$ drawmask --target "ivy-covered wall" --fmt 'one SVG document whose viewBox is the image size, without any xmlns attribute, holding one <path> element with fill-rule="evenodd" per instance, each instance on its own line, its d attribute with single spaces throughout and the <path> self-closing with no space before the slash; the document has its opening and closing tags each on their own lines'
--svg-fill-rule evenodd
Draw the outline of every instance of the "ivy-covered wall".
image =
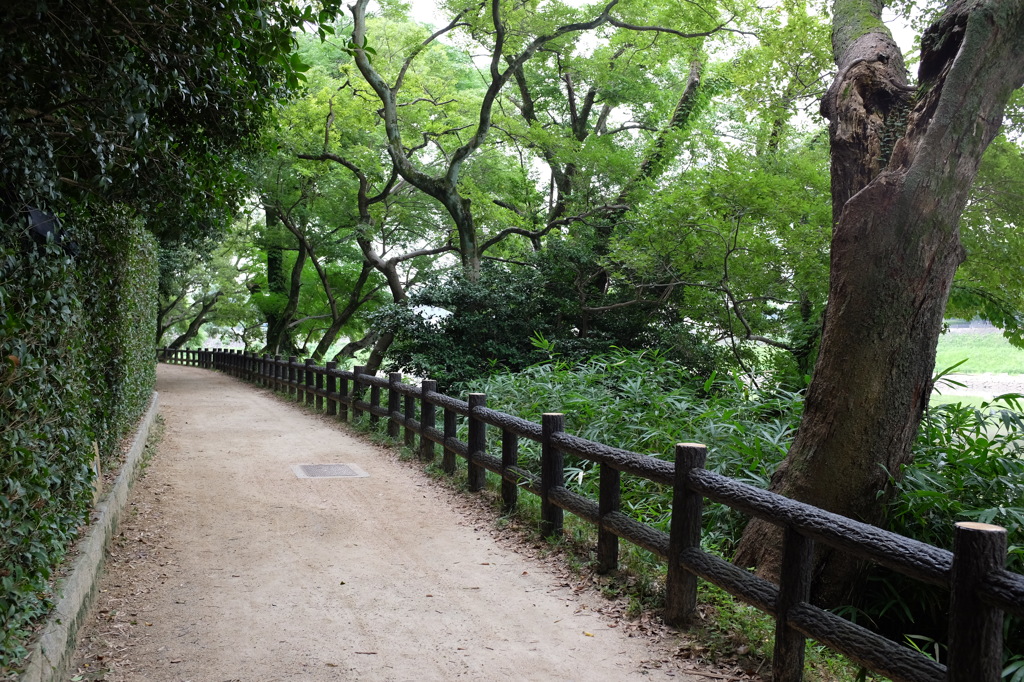
<svg viewBox="0 0 1024 682">
<path fill-rule="evenodd" d="M 0 224 L 0 673 L 9 673 L 21 657 L 33 627 L 51 607 L 49 588 L 52 572 L 87 519 L 93 484 L 93 441 L 99 443 L 102 456 L 109 461 L 148 403 L 155 379 L 153 335 L 156 295 L 156 262 L 154 241 L 139 223 L 123 213 L 107 212 L 103 217 L 64 216 L 64 243 L 73 242 L 77 255 L 53 243 L 42 245 L 26 241 L 20 226 Z"/>
</svg>

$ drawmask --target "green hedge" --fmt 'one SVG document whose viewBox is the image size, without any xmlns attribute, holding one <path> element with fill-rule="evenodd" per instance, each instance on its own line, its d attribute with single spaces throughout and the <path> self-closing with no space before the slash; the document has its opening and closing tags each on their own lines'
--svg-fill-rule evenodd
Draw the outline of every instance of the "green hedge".
<svg viewBox="0 0 1024 682">
<path fill-rule="evenodd" d="M 69 236 L 79 246 L 79 255 L 71 257 L 55 244 L 27 247 L 17 226 L 0 224 L 0 673 L 10 674 L 22 657 L 32 629 L 51 609 L 50 577 L 86 520 L 91 500 L 93 441 L 108 458 L 146 407 L 154 382 L 153 335 L 156 275 L 155 250 L 151 239 L 138 223 L 116 212 L 99 220 L 77 215 L 64 220 Z"/>
</svg>

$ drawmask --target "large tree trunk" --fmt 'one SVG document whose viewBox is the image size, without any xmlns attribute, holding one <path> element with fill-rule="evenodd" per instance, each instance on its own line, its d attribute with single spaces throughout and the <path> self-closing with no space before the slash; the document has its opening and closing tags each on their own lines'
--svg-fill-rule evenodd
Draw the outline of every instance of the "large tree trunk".
<svg viewBox="0 0 1024 682">
<path fill-rule="evenodd" d="M 1024 79 L 1024 4 L 1017 0 L 956 0 L 924 35 L 918 90 L 908 107 L 902 107 L 902 62 L 879 18 L 882 4 L 868 0 L 835 0 L 834 43 L 839 73 L 822 106 L 832 120 L 834 225 L 832 245 L 830 289 L 822 342 L 799 433 L 770 487 L 776 492 L 869 523 L 882 523 L 889 475 L 900 476 L 900 468 L 911 460 L 911 446 L 930 393 L 936 346 L 952 278 L 964 255 L 957 226 L 982 154 L 1000 127 L 1006 100 Z M 735 561 L 770 576 L 777 572 L 780 532 L 757 520 L 745 532 Z M 816 594 L 824 602 L 844 602 L 852 576 L 849 559 L 820 553 Z"/>
<path fill-rule="evenodd" d="M 286 305 L 279 313 L 267 315 L 267 340 L 264 352 L 272 354 L 293 355 L 298 350 L 294 340 L 292 323 L 296 316 L 302 285 L 302 274 L 309 252 L 301 240 L 296 240 L 297 254 L 287 284 L 285 284 L 283 256 L 285 239 L 295 237 L 282 228 L 281 217 L 276 208 L 269 205 L 264 206 L 268 230 L 267 245 L 268 282 L 271 292 L 287 295 Z"/>
</svg>

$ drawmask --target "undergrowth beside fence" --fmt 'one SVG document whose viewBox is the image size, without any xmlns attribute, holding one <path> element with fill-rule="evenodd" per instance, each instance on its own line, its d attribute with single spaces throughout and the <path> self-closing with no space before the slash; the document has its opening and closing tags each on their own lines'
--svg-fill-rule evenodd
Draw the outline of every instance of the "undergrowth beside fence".
<svg viewBox="0 0 1024 682">
<path fill-rule="evenodd" d="M 734 377 L 701 379 L 655 352 L 616 351 L 575 365 L 555 358 L 514 374 L 501 374 L 468 384 L 467 389 L 486 393 L 491 407 L 537 421 L 546 410 L 566 413 L 567 429 L 589 439 L 663 457 L 678 442 L 702 442 L 708 446 L 707 469 L 763 488 L 787 452 L 798 425 L 802 407 L 801 395 L 778 390 L 756 391 Z M 952 549 L 951 527 L 958 521 L 977 521 L 1005 526 L 1009 536 L 1008 570 L 1024 573 L 1024 411 L 1019 396 L 1007 395 L 976 408 L 955 403 L 931 408 L 926 415 L 915 444 L 915 459 L 898 482 L 888 516 L 888 530 L 946 549 Z M 840 612 L 909 645 L 937 651 L 942 661 L 947 637 L 948 592 L 876 567 L 865 576 L 861 602 L 844 606 Z M 702 543 L 706 549 L 730 557 L 747 518 L 723 505 L 711 503 L 705 510 Z M 671 512 L 671 491 L 642 482 L 623 491 L 623 502 L 638 519 L 663 528 Z M 1008 615 L 1005 662 L 1013 682 L 1024 682 L 1024 623 Z M 597 494 L 596 466 L 570 461 L 575 473 L 572 483 L 591 496 Z"/>
</svg>

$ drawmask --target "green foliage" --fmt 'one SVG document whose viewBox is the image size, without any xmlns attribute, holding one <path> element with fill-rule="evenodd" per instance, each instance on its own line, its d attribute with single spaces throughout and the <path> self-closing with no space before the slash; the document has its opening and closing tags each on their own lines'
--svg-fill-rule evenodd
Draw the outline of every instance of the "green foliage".
<svg viewBox="0 0 1024 682">
<path fill-rule="evenodd" d="M 889 527 L 893 531 L 939 547 L 952 549 L 954 524 L 961 521 L 974 521 L 999 525 L 1007 529 L 1009 545 L 1008 570 L 1024 573 L 1024 462 L 1022 448 L 1024 433 L 1024 405 L 1020 395 L 1008 394 L 974 407 L 953 403 L 931 408 L 926 414 L 916 443 L 914 464 L 905 467 L 901 480 L 893 480 L 897 493 L 888 509 Z M 861 613 L 898 638 L 907 633 L 943 642 L 946 638 L 948 593 L 877 568 L 869 578 L 874 588 L 863 591 L 872 598 L 857 606 Z M 1008 618 L 1006 650 L 1020 653 L 1024 648 L 1024 625 L 1018 619 Z"/>
<path fill-rule="evenodd" d="M 470 384 L 472 390 L 487 393 L 489 406 L 536 422 L 544 412 L 563 412 L 566 416 L 566 430 L 584 438 L 672 461 L 676 442 L 700 442 L 708 446 L 708 469 L 764 488 L 789 447 L 803 403 L 796 394 L 751 392 L 741 381 L 698 377 L 657 351 L 635 352 L 615 350 L 577 364 L 554 359 L 513 374 L 498 375 Z M 671 491 L 644 479 L 624 478 L 622 500 L 624 512 L 665 531 L 670 517 Z M 704 545 L 726 555 L 730 553 L 746 520 L 722 505 L 709 505 L 704 516 Z M 596 499 L 599 469 L 591 462 L 567 460 L 567 477 L 572 487 Z M 537 448 L 523 443 L 524 461 L 537 465 Z"/>
<path fill-rule="evenodd" d="M 530 339 L 547 331 L 543 288 L 536 273 L 522 270 L 513 271 L 498 267 L 486 267 L 478 281 L 472 282 L 460 271 L 451 272 L 435 286 L 426 288 L 412 297 L 408 306 L 398 305 L 385 306 L 375 316 L 375 328 L 384 333 L 395 333 L 395 339 L 388 356 L 389 365 L 393 368 L 438 380 L 439 391 L 472 381 L 478 377 L 499 371 L 515 372 L 541 359 L 533 347 Z"/>
<path fill-rule="evenodd" d="M 554 358 L 512 374 L 500 374 L 470 384 L 471 390 L 487 393 L 489 407 L 538 422 L 543 412 L 564 412 L 567 431 L 591 440 L 669 460 L 676 442 L 702 442 L 708 446 L 708 469 L 764 488 L 791 444 L 802 407 L 801 396 L 780 391 L 752 392 L 741 382 L 698 378 L 657 352 L 634 353 L 617 351 L 576 364 Z M 1024 437 L 1022 397 L 1008 394 L 977 409 L 952 403 L 928 411 L 915 446 L 915 459 L 893 483 L 896 492 L 889 506 L 890 530 L 950 550 L 955 522 L 969 520 L 994 523 L 1008 528 L 1010 541 L 1009 569 L 1024 573 L 1024 460 L 1020 453 Z M 878 568 L 868 577 L 870 598 L 846 610 L 900 641 L 908 634 L 944 641 L 948 594 Z M 623 477 L 622 509 L 641 521 L 667 530 L 672 492 L 646 481 Z M 702 545 L 729 557 L 747 520 L 719 505 L 706 506 Z M 567 458 L 567 486 L 597 499 L 598 468 L 588 462 Z M 1008 627 L 1008 651 L 1022 651 L 1024 628 L 1014 620 Z M 539 452 L 534 443 L 520 442 L 522 460 L 525 467 L 539 467 Z M 543 351 L 553 354 L 552 345 L 537 340 Z"/>
<path fill-rule="evenodd" d="M 298 86 L 304 64 L 292 54 L 292 29 L 331 20 L 338 3 L 304 4 L 234 0 L 213 4 L 182 0 L 168 3 L 137 0 L 114 3 L 28 0 L 4 4 L 0 17 L 4 26 L 18 29 L 5 32 L 0 58 L 0 68 L 6 75 L 0 86 L 0 133 L 7 142 L 0 150 L 0 186 L 26 204 L 59 208 L 62 198 L 94 196 L 148 207 L 152 222 L 174 238 L 206 227 L 210 212 L 236 200 L 226 159 L 256 136 L 277 99 Z"/>
<path fill-rule="evenodd" d="M 151 237 L 122 213 L 108 215 L 103 223 L 80 214 L 73 219 L 77 227 L 68 233 L 82 250 L 74 260 L 53 243 L 39 248 L 20 238 L 21 226 L 4 224 L 0 238 L 0 489 L 0 672 L 13 671 L 36 622 L 49 612 L 51 574 L 86 519 L 91 498 L 93 441 L 109 456 L 133 425 L 151 395 L 154 380 L 153 321 L 157 271 Z"/>
<path fill-rule="evenodd" d="M 25 253 L 13 226 L 4 225 L 0 238 L 0 444 L 0 646 L 0 671 L 4 671 L 22 656 L 33 622 L 48 611 L 48 582 L 53 566 L 62 557 L 78 526 L 85 520 L 86 506 L 90 499 L 91 421 L 86 349 L 81 332 L 86 316 L 72 261 L 55 245 Z"/>
<path fill-rule="evenodd" d="M 91 423 L 104 456 L 114 455 L 118 443 L 141 415 L 150 399 L 155 381 L 155 340 L 151 329 L 156 316 L 157 290 L 157 260 L 155 240 L 141 225 L 141 221 L 130 217 L 122 210 L 108 211 L 102 220 L 82 216 L 79 223 L 92 238 L 84 242 L 78 272 L 81 290 L 86 298 L 90 319 L 100 323 L 84 325 L 91 360 L 102 358 L 102 362 L 89 362 L 87 366 L 93 398 Z"/>
</svg>

